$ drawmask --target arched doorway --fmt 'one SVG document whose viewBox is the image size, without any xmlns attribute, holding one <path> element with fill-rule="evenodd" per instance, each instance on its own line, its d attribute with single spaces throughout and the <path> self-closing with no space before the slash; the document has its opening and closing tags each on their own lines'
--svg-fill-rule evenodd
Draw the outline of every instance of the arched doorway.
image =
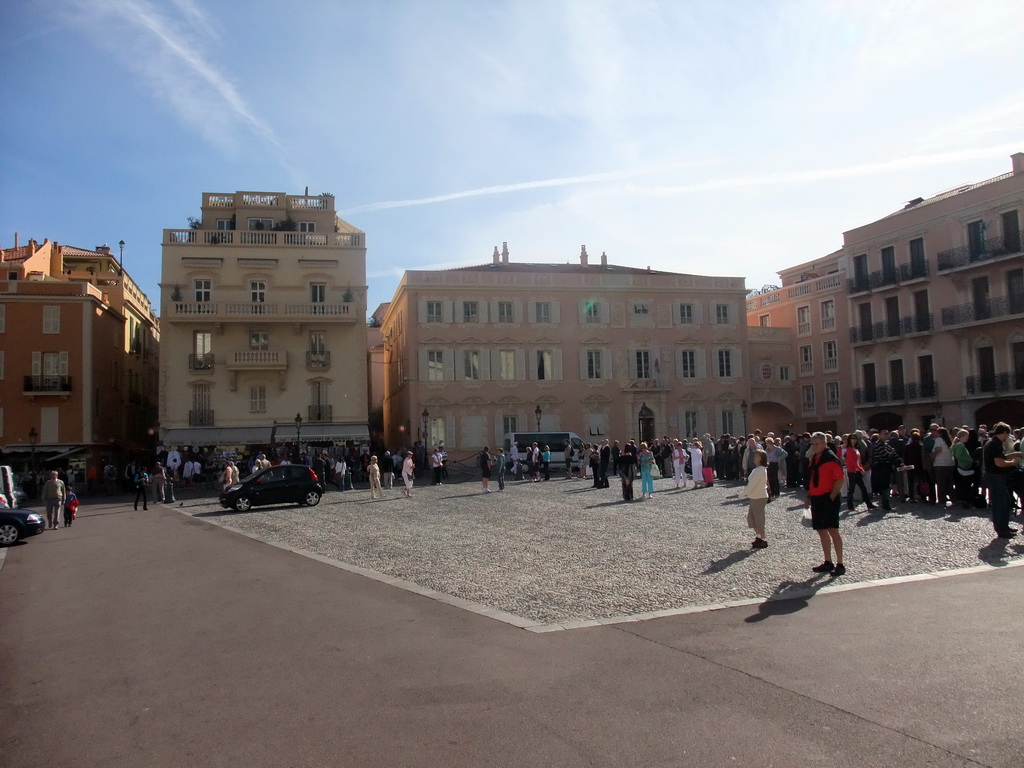
<svg viewBox="0 0 1024 768">
<path fill-rule="evenodd" d="M 750 431 L 761 430 L 762 434 L 772 432 L 776 435 L 783 435 L 789 433 L 794 427 L 794 414 L 792 410 L 783 404 L 772 401 L 759 401 L 751 403 L 751 416 Z"/>
<path fill-rule="evenodd" d="M 902 414 L 891 412 L 878 412 L 868 417 L 867 421 L 867 425 L 870 430 L 874 430 L 887 429 L 892 430 L 898 428 L 903 422 Z"/>
<path fill-rule="evenodd" d="M 638 432 L 640 442 L 646 442 L 650 445 L 653 441 L 655 436 L 654 412 L 644 403 L 641 407 L 638 414 Z"/>
<path fill-rule="evenodd" d="M 980 424 L 984 424 L 990 427 L 995 423 L 1000 421 L 1008 423 L 1013 428 L 1024 425 L 1024 402 L 1014 399 L 999 399 L 991 402 L 975 410 L 975 422 L 967 426 L 974 427 Z"/>
</svg>

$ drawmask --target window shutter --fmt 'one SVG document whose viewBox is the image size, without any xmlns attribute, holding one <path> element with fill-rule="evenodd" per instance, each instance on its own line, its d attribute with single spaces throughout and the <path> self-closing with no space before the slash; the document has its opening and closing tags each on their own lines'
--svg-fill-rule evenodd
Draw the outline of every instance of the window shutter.
<svg viewBox="0 0 1024 768">
<path fill-rule="evenodd" d="M 491 353 L 487 350 L 479 350 L 480 364 L 480 374 L 481 380 L 489 380 L 492 378 L 491 373 Z"/>
<path fill-rule="evenodd" d="M 602 379 L 611 379 L 615 377 L 612 369 L 612 358 L 610 350 L 601 350 L 602 364 Z"/>
<path fill-rule="evenodd" d="M 693 304 L 693 324 L 698 325 L 703 324 L 704 321 L 703 316 L 703 304 L 695 302 Z"/>
<path fill-rule="evenodd" d="M 31 366 L 32 376 L 38 376 L 42 375 L 41 365 L 42 367 L 42 353 L 39 351 L 33 351 L 32 354 Z"/>
<path fill-rule="evenodd" d="M 60 376 L 68 376 L 68 352 L 66 351 L 59 352 L 58 368 Z"/>
<path fill-rule="evenodd" d="M 563 377 L 562 358 L 562 352 L 560 348 L 553 349 L 553 362 L 554 374 L 553 378 L 557 381 L 561 381 Z"/>
<path fill-rule="evenodd" d="M 418 355 L 419 360 L 418 381 L 424 381 L 428 380 L 428 350 L 424 348 L 420 348 Z"/>
<path fill-rule="evenodd" d="M 427 300 L 421 298 L 418 303 L 418 322 L 421 324 L 425 324 L 427 321 Z"/>
<path fill-rule="evenodd" d="M 481 317 L 479 322 L 484 322 L 495 323 L 499 322 L 498 300 L 492 300 L 488 302 L 480 302 L 481 310 L 481 314 L 484 314 L 483 309 L 489 305 L 489 317 Z"/>
<path fill-rule="evenodd" d="M 444 323 L 453 323 L 453 302 L 450 300 L 444 300 L 442 303 L 442 318 Z"/>
<path fill-rule="evenodd" d="M 552 324 L 558 324 L 561 322 L 560 315 L 560 301 L 550 301 L 550 317 Z"/>
<path fill-rule="evenodd" d="M 515 371 L 516 379 L 521 381 L 526 379 L 526 354 L 524 349 L 517 349 L 515 352 Z"/>
<path fill-rule="evenodd" d="M 464 320 L 464 302 L 462 298 L 456 298 L 455 303 L 455 314 L 454 323 L 461 324 Z"/>
<path fill-rule="evenodd" d="M 698 379 L 703 379 L 707 378 L 707 357 L 708 351 L 703 348 L 698 348 L 694 350 L 695 352 L 696 374 Z"/>
<path fill-rule="evenodd" d="M 585 300 L 579 302 L 578 307 L 578 321 L 580 325 L 584 325 L 586 322 L 586 307 L 587 303 Z"/>
<path fill-rule="evenodd" d="M 499 350 L 495 349 L 488 350 L 484 349 L 481 354 L 488 360 L 489 371 L 491 372 L 490 378 L 496 380 L 500 379 L 501 375 L 500 354 Z"/>
<path fill-rule="evenodd" d="M 521 302 L 517 301 L 513 303 L 513 321 L 518 324 L 523 322 L 523 307 Z"/>
<path fill-rule="evenodd" d="M 455 362 L 454 358 L 455 354 L 455 350 L 444 350 L 443 355 L 445 374 L 445 381 L 451 381 L 455 380 Z"/>
<path fill-rule="evenodd" d="M 580 369 L 579 378 L 582 380 L 588 380 L 588 350 L 582 348 L 579 353 L 579 363 Z"/>
<path fill-rule="evenodd" d="M 465 379 L 465 350 L 461 349 L 453 350 L 454 370 L 454 380 L 461 381 Z"/>
</svg>

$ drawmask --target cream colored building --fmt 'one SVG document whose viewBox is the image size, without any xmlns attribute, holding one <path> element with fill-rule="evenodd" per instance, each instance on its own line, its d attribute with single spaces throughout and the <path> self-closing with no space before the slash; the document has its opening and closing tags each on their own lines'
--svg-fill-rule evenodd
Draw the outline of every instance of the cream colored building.
<svg viewBox="0 0 1024 768">
<path fill-rule="evenodd" d="M 169 446 L 217 446 L 223 448 L 265 445 L 272 440 L 293 441 L 299 436 L 303 445 L 324 445 L 367 438 L 365 234 L 336 216 L 333 197 L 245 191 L 203 194 L 201 216 L 189 229 L 164 229 L 161 291 L 163 332 L 160 383 L 160 438 Z"/>
<path fill-rule="evenodd" d="M 1015 426 L 1024 425 L 1024 264 L 1020 226 L 1024 215 L 1024 152 L 1012 156 L 1010 173 L 955 188 L 926 199 L 916 198 L 892 215 L 844 233 L 844 252 L 848 258 L 850 336 L 857 421 L 870 426 L 923 426 L 933 419 L 951 425 L 987 423 L 1005 419 Z"/>
<path fill-rule="evenodd" d="M 753 363 L 752 425 L 764 431 L 794 428 L 797 432 L 847 429 L 854 419 L 847 316 L 845 259 L 841 251 L 825 257 L 779 271 L 782 287 L 769 286 L 748 296 L 746 307 Z"/>
<path fill-rule="evenodd" d="M 448 271 L 406 271 L 382 323 L 385 348 L 385 433 L 390 446 L 407 445 L 425 437 L 430 446 L 442 442 L 456 456 L 503 444 L 505 434 L 514 431 L 559 430 L 578 432 L 585 441 L 642 439 L 744 432 L 744 406 L 750 395 L 743 278 L 685 275 L 609 264 L 605 255 L 591 260 L 584 247 L 578 263 L 556 264 L 514 263 L 496 248 L 490 263 Z"/>
</svg>

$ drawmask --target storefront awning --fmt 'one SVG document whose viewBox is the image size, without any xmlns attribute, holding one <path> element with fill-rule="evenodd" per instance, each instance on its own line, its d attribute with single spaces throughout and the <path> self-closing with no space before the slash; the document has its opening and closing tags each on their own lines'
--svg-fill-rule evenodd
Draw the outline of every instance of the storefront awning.
<svg viewBox="0 0 1024 768">
<path fill-rule="evenodd" d="M 264 445 L 270 443 L 271 426 L 253 426 L 251 427 L 200 427 L 173 429 L 168 429 L 163 438 L 164 446 L 227 446 L 257 444 Z"/>
<path fill-rule="evenodd" d="M 332 424 L 316 423 L 314 424 L 303 424 L 301 430 L 301 436 L 303 443 L 312 442 L 320 442 L 365 441 L 369 439 L 368 427 L 365 423 L 353 424 Z M 277 442 L 290 442 L 296 440 L 296 429 L 294 423 L 278 424 L 276 435 Z"/>
</svg>

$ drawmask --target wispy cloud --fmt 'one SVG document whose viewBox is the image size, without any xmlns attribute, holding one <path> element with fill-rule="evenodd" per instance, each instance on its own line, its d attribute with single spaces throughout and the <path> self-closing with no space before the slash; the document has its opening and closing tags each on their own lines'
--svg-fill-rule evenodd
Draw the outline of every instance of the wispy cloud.
<svg viewBox="0 0 1024 768">
<path fill-rule="evenodd" d="M 111 17 L 120 20 L 144 35 L 117 35 L 118 45 L 115 50 L 124 55 L 129 66 L 156 86 L 156 95 L 167 102 L 181 120 L 204 135 L 212 143 L 222 146 L 230 142 L 234 127 L 239 127 L 279 153 L 284 149 L 271 126 L 254 112 L 229 78 L 212 63 L 198 43 L 216 37 L 215 30 L 203 10 L 191 0 L 171 0 L 171 7 L 178 12 L 174 17 L 147 0 L 83 0 L 75 4 L 84 20 L 92 23 L 97 33 L 97 42 L 110 45 L 110 27 L 104 22 Z"/>
</svg>

